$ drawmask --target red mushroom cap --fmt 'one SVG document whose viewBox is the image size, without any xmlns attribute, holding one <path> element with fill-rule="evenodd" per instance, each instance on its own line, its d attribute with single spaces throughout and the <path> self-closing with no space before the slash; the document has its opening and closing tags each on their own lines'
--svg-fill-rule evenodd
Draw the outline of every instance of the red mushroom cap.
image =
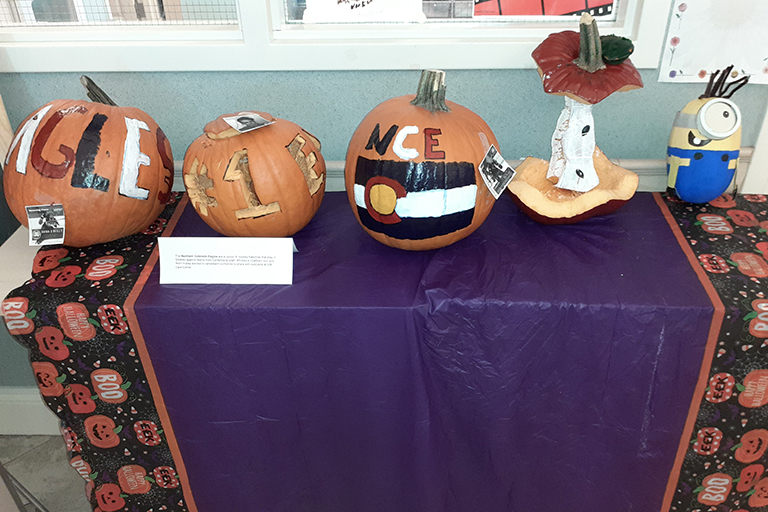
<svg viewBox="0 0 768 512">
<path fill-rule="evenodd" d="M 583 103 L 596 104 L 615 92 L 641 88 L 643 84 L 639 73 L 629 59 L 617 65 L 610 65 L 593 72 L 582 69 L 574 62 L 579 56 L 580 33 L 573 31 L 565 31 L 549 35 L 531 54 L 538 66 L 545 92 L 551 94 L 568 96 Z"/>
</svg>

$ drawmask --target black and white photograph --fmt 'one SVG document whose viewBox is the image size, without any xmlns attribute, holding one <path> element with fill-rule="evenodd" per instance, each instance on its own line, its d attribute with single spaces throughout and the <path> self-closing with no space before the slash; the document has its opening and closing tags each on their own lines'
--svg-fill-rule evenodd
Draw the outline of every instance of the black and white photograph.
<svg viewBox="0 0 768 512">
<path fill-rule="evenodd" d="M 228 117 L 224 117 L 224 121 L 240 133 L 245 133 L 271 124 L 275 121 L 269 121 L 258 114 L 254 112 L 242 112 L 238 114 Z"/>
<path fill-rule="evenodd" d="M 65 220 L 63 206 L 60 204 L 44 205 L 26 206 L 29 230 L 29 246 L 53 245 L 62 244 L 64 240 L 65 232 Z"/>
<path fill-rule="evenodd" d="M 503 158 L 492 144 L 481 162 L 479 169 L 485 183 L 491 191 L 495 198 L 498 199 L 506 187 L 516 174 L 516 172 Z"/>
</svg>

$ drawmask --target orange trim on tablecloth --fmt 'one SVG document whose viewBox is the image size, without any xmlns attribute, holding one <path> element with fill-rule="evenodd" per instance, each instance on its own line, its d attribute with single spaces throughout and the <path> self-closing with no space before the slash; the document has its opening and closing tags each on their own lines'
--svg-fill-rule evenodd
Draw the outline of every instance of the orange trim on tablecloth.
<svg viewBox="0 0 768 512">
<path fill-rule="evenodd" d="M 124 308 L 150 388 L 157 411 L 160 418 L 163 430 L 176 465 L 176 471 L 182 484 L 182 490 L 184 498 L 190 512 L 197 512 L 184 462 L 175 437 L 171 423 L 148 351 L 135 314 L 134 307 L 135 303 L 157 262 L 159 257 L 159 247 L 156 246 L 128 297 Z M 186 206 L 188 202 L 188 196 L 184 194 L 172 216 L 166 228 L 161 236 L 170 236 Z"/>
<path fill-rule="evenodd" d="M 725 313 L 724 305 L 675 220 L 660 193 L 657 192 L 653 194 L 657 204 L 662 212 L 683 251 L 701 283 L 715 309 L 711 323 L 698 381 L 693 396 L 675 460 L 668 482 L 662 505 L 661 512 L 669 512 L 679 480 L 681 470 L 685 455 L 690 447 L 690 443 L 702 400 L 709 382 L 709 375 Z"/>
</svg>

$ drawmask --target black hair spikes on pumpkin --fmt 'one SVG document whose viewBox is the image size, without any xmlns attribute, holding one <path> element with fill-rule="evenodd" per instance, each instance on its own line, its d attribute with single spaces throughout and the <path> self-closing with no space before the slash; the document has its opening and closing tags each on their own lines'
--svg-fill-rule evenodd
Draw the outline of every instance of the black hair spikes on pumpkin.
<svg viewBox="0 0 768 512">
<path fill-rule="evenodd" d="M 745 76 L 726 84 L 727 77 L 728 79 L 734 66 L 730 65 L 722 71 L 718 70 L 711 74 L 710 79 L 704 94 L 699 97 L 700 99 L 718 97 L 727 99 L 732 97 L 734 93 L 747 84 L 750 76 Z"/>
</svg>

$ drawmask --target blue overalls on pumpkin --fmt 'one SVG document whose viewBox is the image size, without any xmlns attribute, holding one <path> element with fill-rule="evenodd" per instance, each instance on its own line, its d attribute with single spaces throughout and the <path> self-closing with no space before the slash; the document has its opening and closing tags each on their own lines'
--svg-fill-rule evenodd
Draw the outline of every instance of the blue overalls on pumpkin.
<svg viewBox="0 0 768 512">
<path fill-rule="evenodd" d="M 674 187 L 679 198 L 685 201 L 696 203 L 703 203 L 713 200 L 726 191 L 734 176 L 735 168 L 729 169 L 730 161 L 738 158 L 739 150 L 726 151 L 704 150 L 700 148 L 692 149 L 682 149 L 668 146 L 668 156 L 673 156 L 683 159 L 689 159 L 689 165 L 678 167 L 677 175 Z M 668 161 L 667 166 L 667 174 L 669 175 L 670 167 Z"/>
</svg>

